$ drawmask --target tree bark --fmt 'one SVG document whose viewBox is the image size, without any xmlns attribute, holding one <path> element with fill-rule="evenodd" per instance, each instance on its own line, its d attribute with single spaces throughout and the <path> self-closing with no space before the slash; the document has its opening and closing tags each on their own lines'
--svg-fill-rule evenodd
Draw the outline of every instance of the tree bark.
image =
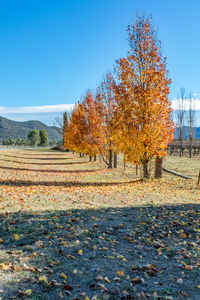
<svg viewBox="0 0 200 300">
<path fill-rule="evenodd" d="M 200 182 L 200 170 L 199 173 L 197 185 L 198 186 Z"/>
<path fill-rule="evenodd" d="M 163 161 L 163 157 L 159 158 L 161 157 L 156 157 L 155 164 L 155 169 L 154 178 L 162 178 L 162 172 L 163 168 L 162 170 Z"/>
<path fill-rule="evenodd" d="M 182 153 L 182 149 L 181 145 L 179 149 L 180 153 L 179 151 L 179 156 L 180 158 Z"/>
<path fill-rule="evenodd" d="M 136 164 L 136 175 L 138 175 L 138 164 Z"/>
<path fill-rule="evenodd" d="M 92 156 L 89 156 L 89 160 L 91 163 L 92 159 Z"/>
<path fill-rule="evenodd" d="M 126 169 L 126 165 L 125 154 L 124 157 L 123 163 L 124 167 L 124 172 Z"/>
<path fill-rule="evenodd" d="M 192 158 L 192 145 L 190 143 L 189 150 L 189 157 Z"/>
<path fill-rule="evenodd" d="M 117 155 L 118 154 L 114 153 L 114 168 L 117 168 Z"/>
<path fill-rule="evenodd" d="M 148 164 L 148 162 L 146 161 L 144 162 L 143 163 L 143 177 L 145 178 L 149 178 Z"/>
<path fill-rule="evenodd" d="M 94 161 L 96 161 L 96 155 L 94 155 Z"/>
<path fill-rule="evenodd" d="M 109 163 L 108 168 L 112 169 L 112 167 L 113 155 L 112 150 L 109 150 Z"/>
</svg>

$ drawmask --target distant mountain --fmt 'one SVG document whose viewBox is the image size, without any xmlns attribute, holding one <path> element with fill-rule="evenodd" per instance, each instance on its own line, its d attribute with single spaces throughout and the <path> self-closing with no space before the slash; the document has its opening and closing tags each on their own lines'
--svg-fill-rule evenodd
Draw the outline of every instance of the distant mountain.
<svg viewBox="0 0 200 300">
<path fill-rule="evenodd" d="M 12 138 L 10 139 L 18 139 L 22 138 L 23 139 L 27 139 L 28 134 L 31 130 L 35 129 L 38 130 L 45 129 L 47 132 L 49 140 L 55 140 L 59 141 L 63 137 L 59 134 L 54 126 L 48 126 L 43 123 L 42 122 L 33 120 L 34 121 L 19 122 L 11 120 L 8 119 L 0 116 L 0 140 Z"/>
<path fill-rule="evenodd" d="M 196 127 L 195 135 L 196 139 L 200 139 L 200 127 Z"/>
<path fill-rule="evenodd" d="M 20 138 L 27 139 L 28 134 L 31 130 L 35 129 L 37 130 L 46 129 L 48 136 L 49 140 L 56 140 L 58 141 L 62 139 L 61 135 L 58 133 L 55 126 L 48 126 L 43 123 L 42 122 L 33 120 L 34 121 L 29 121 L 21 122 L 10 120 L 6 118 L 0 116 L 0 140 L 12 138 L 10 139 L 18 139 Z M 195 130 L 195 137 L 196 139 L 200 139 L 200 127 L 196 127 Z M 186 125 L 184 128 L 185 136 L 185 138 L 188 139 L 188 128 Z M 175 139 L 179 138 L 178 137 L 178 127 L 175 132 Z"/>
<path fill-rule="evenodd" d="M 196 139 L 200 139 L 200 127 L 195 127 L 195 137 Z M 184 126 L 184 131 L 185 139 L 187 140 L 189 135 L 188 132 L 188 127 L 186 126 Z M 175 139 L 179 138 L 178 137 L 178 134 L 179 128 L 177 128 L 175 132 Z"/>
</svg>

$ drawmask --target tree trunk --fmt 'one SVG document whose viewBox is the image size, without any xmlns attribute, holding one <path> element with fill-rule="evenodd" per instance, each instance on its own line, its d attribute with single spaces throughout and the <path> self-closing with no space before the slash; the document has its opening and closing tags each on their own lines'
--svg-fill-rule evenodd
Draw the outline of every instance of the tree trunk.
<svg viewBox="0 0 200 300">
<path fill-rule="evenodd" d="M 92 156 L 89 156 L 89 160 L 91 163 L 92 159 Z"/>
<path fill-rule="evenodd" d="M 149 178 L 148 164 L 148 162 L 146 161 L 144 162 L 143 163 L 143 177 L 145 178 Z"/>
<path fill-rule="evenodd" d="M 109 150 L 109 163 L 108 168 L 112 169 L 112 165 L 113 155 L 112 150 Z"/>
<path fill-rule="evenodd" d="M 180 146 L 179 158 L 180 157 L 182 156 L 182 146 Z"/>
<path fill-rule="evenodd" d="M 189 157 L 192 158 L 192 145 L 190 143 L 189 150 Z"/>
<path fill-rule="evenodd" d="M 138 175 L 138 164 L 136 164 L 136 175 Z"/>
<path fill-rule="evenodd" d="M 197 185 L 199 185 L 200 181 L 200 170 L 199 173 Z"/>
<path fill-rule="evenodd" d="M 126 163 L 125 156 L 124 154 L 124 161 L 123 159 L 124 167 L 124 172 L 126 168 Z"/>
<path fill-rule="evenodd" d="M 96 155 L 94 155 L 94 161 L 96 161 Z"/>
<path fill-rule="evenodd" d="M 159 158 L 161 157 L 156 157 L 155 164 L 155 169 L 154 178 L 162 178 L 162 172 L 163 168 L 162 170 L 163 161 L 163 157 Z"/>
<path fill-rule="evenodd" d="M 118 154 L 114 153 L 114 168 L 117 168 L 117 155 Z"/>
</svg>

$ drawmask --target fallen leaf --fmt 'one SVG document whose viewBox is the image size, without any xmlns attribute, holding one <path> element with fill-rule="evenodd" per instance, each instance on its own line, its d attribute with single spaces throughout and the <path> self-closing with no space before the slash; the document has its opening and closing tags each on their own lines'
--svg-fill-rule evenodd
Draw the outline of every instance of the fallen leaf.
<svg viewBox="0 0 200 300">
<path fill-rule="evenodd" d="M 27 289 L 25 292 L 26 295 L 29 296 L 32 294 L 32 290 L 31 289 Z"/>
<path fill-rule="evenodd" d="M 121 277 L 122 276 L 124 276 L 124 272 L 122 270 L 118 270 L 117 273 L 117 275 Z"/>
<path fill-rule="evenodd" d="M 48 281 L 46 276 L 44 275 L 40 277 L 39 278 L 40 283 L 41 282 L 46 282 L 44 283 L 48 284 Z"/>
<path fill-rule="evenodd" d="M 66 275 L 62 272 L 60 275 L 62 278 L 67 279 L 67 275 Z"/>
</svg>

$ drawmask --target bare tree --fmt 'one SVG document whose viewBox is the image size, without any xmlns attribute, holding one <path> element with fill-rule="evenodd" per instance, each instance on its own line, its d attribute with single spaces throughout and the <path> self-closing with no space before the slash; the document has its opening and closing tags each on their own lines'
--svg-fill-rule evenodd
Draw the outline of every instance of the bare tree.
<svg viewBox="0 0 200 300">
<path fill-rule="evenodd" d="M 55 127 L 55 128 L 59 134 L 63 135 L 63 117 L 61 116 L 57 116 L 57 118 L 56 116 L 53 122 L 53 123 Z"/>
<path fill-rule="evenodd" d="M 195 122 L 195 110 L 196 100 L 194 96 L 193 96 L 191 92 L 189 95 L 188 102 L 188 115 L 187 119 L 188 123 L 188 136 L 189 142 L 192 142 L 194 140 L 195 136 L 195 126 L 194 128 Z"/>
<path fill-rule="evenodd" d="M 65 111 L 62 116 L 57 116 L 54 121 L 54 123 L 53 121 L 55 127 L 59 134 L 61 134 L 63 138 L 64 133 L 67 128 L 69 124 L 70 116 L 71 118 L 71 113 Z"/>
<path fill-rule="evenodd" d="M 178 135 L 178 140 L 180 140 L 181 144 L 185 137 L 184 126 L 185 117 L 185 113 L 186 107 L 185 109 L 186 99 L 186 95 L 185 90 L 186 89 L 182 88 L 181 89 L 177 99 L 177 117 Z"/>
</svg>

